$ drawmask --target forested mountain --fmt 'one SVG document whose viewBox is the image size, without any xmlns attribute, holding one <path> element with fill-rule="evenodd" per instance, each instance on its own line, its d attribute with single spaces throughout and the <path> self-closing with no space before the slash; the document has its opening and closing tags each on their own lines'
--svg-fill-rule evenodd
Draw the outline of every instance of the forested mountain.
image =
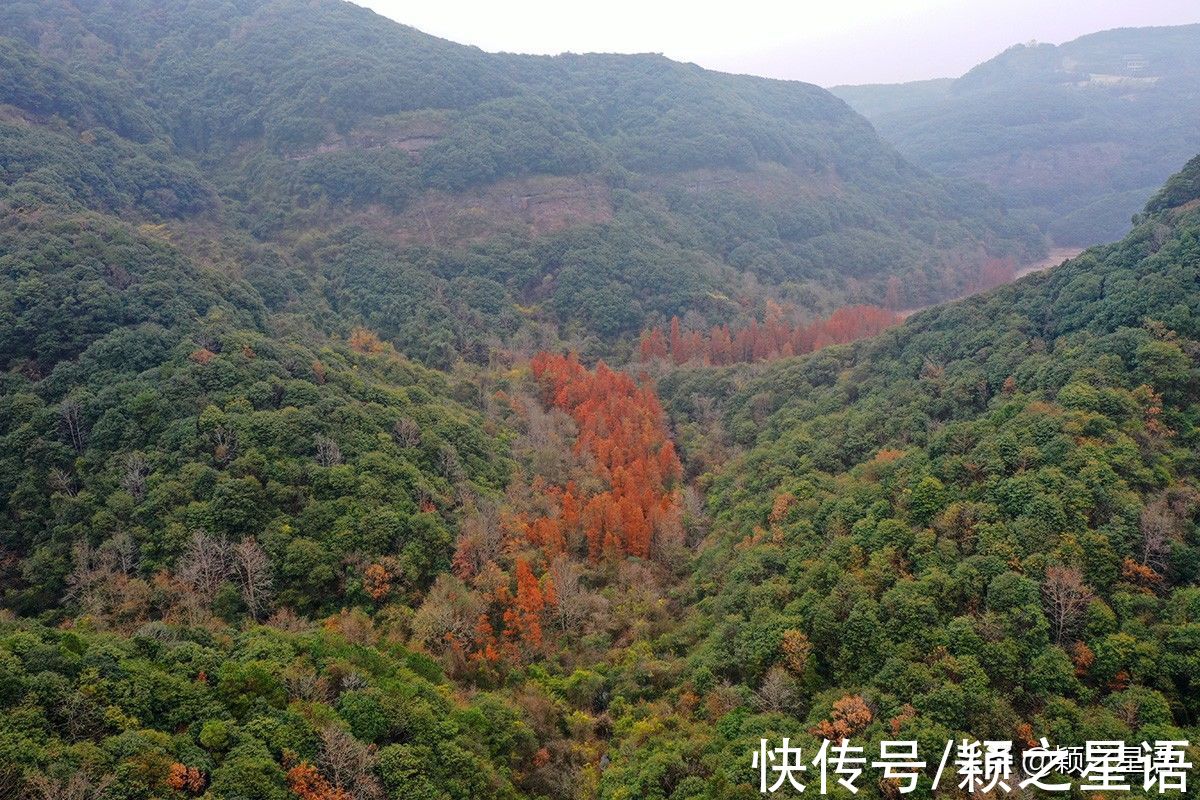
<svg viewBox="0 0 1200 800">
<path fill-rule="evenodd" d="M 608 342 L 689 311 L 699 322 L 720 323 L 753 317 L 769 296 L 808 315 L 853 302 L 911 307 L 980 287 L 1001 264 L 1017 264 L 1041 253 L 1041 239 L 1031 227 L 1010 219 L 996 200 L 916 170 L 880 140 L 862 118 L 817 86 L 714 73 L 656 56 L 497 56 L 428 36 L 345 2 L 113 2 L 8 3 L 0 12 L 3 190 L 7 208 L 26 209 L 43 202 L 159 224 L 189 251 L 205 250 L 224 272 L 252 283 L 271 311 L 300 310 L 368 324 L 407 353 L 437 366 L 487 353 L 483 328 L 504 333 L 539 322 Z"/>
<path fill-rule="evenodd" d="M 1196 741 L 1200 550 L 1200 155 L 1154 197 L 1128 237 L 993 292 L 924 312 L 878 337 L 758 368 L 676 370 L 664 377 L 658 388 L 678 425 L 684 460 L 706 488 L 713 529 L 697 557 L 687 599 L 690 618 L 659 645 L 685 654 L 680 689 L 705 699 L 697 707 L 662 709 L 653 736 L 619 735 L 611 785 L 633 784 L 652 797 L 646 778 L 664 765 L 688 791 L 663 797 L 737 797 L 738 759 L 763 736 L 793 736 L 813 750 L 822 737 L 917 740 L 930 749 L 963 735 L 1019 742 L 1175 738 Z M 729 698 L 714 720 L 712 697 Z"/>
<path fill-rule="evenodd" d="M 1083 246 L 1120 239 L 1134 215 L 1167 177 L 1200 148 L 1200 24 L 1174 27 L 1117 29 L 1088 35 L 1058 46 L 1038 43 L 1016 45 L 955 80 L 938 80 L 889 85 L 840 86 L 831 90 L 872 121 L 879 133 L 913 161 L 940 175 L 977 180 L 999 193 L 1014 211 L 1023 210 L 1059 244 Z"/>
<path fill-rule="evenodd" d="M 1200 370 L 1200 156 L 1164 184 L 1124 240 L 1007 287 L 899 320 L 895 309 L 1002 281 L 1042 243 L 986 195 L 913 168 L 840 101 L 816 87 L 715 74 L 653 56 L 496 56 L 431 38 L 343 2 L 55 2 L 0 7 L 0 300 L 0 797 L 84 800 L 697 800 L 759 797 L 749 759 L 760 738 L 918 738 L 925 748 L 955 735 L 1074 744 L 1085 738 L 1196 738 L 1198 434 Z M 859 796 L 893 797 L 895 786 L 865 779 Z"/>
<path fill-rule="evenodd" d="M 1077 744 L 1086 739 L 1196 739 L 1198 436 L 1200 365 L 1200 156 L 1155 196 L 1129 237 L 1003 289 L 924 312 L 875 338 L 763 364 L 712 367 L 649 354 L 666 410 L 646 380 L 542 353 L 528 369 L 489 370 L 448 378 L 413 365 L 365 330 L 316 350 L 263 336 L 234 299 L 214 300 L 196 332 L 181 339 L 153 320 L 109 333 L 43 378 L 10 372 L 3 397 L 6 620 L 0 621 L 0 787 L 37 796 L 269 798 L 743 798 L 757 794 L 748 758 L 761 736 L 789 736 L 807 748 L 828 737 L 917 739 L 927 749 L 959 736 Z M 865 783 L 860 796 L 892 796 L 886 784 Z"/>
</svg>

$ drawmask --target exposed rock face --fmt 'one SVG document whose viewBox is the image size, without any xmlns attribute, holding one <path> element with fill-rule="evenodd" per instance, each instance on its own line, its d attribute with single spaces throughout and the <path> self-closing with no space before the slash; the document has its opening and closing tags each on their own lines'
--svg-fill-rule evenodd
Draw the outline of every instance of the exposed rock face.
<svg viewBox="0 0 1200 800">
<path fill-rule="evenodd" d="M 538 176 L 526 178 L 505 180 L 486 187 L 455 194 L 432 190 L 424 193 L 388 226 L 390 231 L 403 241 L 436 246 L 482 240 L 499 232 L 517 230 L 535 235 L 552 233 L 574 225 L 596 224 L 610 221 L 614 215 L 610 188 L 597 179 L 585 176 Z"/>
</svg>

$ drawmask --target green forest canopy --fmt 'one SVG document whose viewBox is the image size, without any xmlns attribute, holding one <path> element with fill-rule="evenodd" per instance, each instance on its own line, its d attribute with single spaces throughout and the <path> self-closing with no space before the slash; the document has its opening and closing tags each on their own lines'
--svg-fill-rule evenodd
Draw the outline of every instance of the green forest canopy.
<svg viewBox="0 0 1200 800">
<path fill-rule="evenodd" d="M 760 736 L 789 735 L 811 747 L 820 731 L 843 730 L 867 745 L 895 734 L 929 743 L 963 735 L 1010 739 L 1195 738 L 1197 436 L 1200 240 L 1195 158 L 1148 203 L 1128 237 L 1014 285 L 922 312 L 877 338 L 772 363 L 723 368 L 650 364 L 689 478 L 673 533 L 647 556 L 544 563 L 513 535 L 565 486 L 597 492 L 595 466 L 573 446 L 577 423 L 541 401 L 523 356 L 567 345 L 620 360 L 643 325 L 678 314 L 690 326 L 755 317 L 769 298 L 812 312 L 883 289 L 895 277 L 926 300 L 970 285 L 942 247 L 1008 257 L 1040 246 L 993 203 L 911 168 L 841 104 L 814 87 L 716 75 L 654 57 L 494 57 L 387 24 L 347 4 L 194 4 L 165 14 L 131 3 L 5 6 L 0 160 L 0 666 L 0 793 L 81 791 L 91 800 L 336 798 L 339 789 L 356 798 L 739 798 L 757 796 L 748 759 Z M 422 198 L 477 198 L 500 180 L 587 175 L 604 183 L 613 217 L 538 235 L 510 228 L 455 245 L 399 239 L 391 227 Z M 542 614 L 544 645 L 509 659 L 474 661 L 447 643 L 493 635 L 479 622 L 485 602 L 506 607 L 506 631 Z M 432 132 L 416 160 L 354 137 L 387 135 L 393 124 Z M 1050 601 L 1062 591 L 1084 598 L 1069 615 Z M 763 202 L 764 184 L 807 203 Z M 815 174 L 839 184 L 833 196 L 815 191 Z M 495 547 L 490 562 L 461 544 Z M 412 80 L 368 80 L 382 69 Z"/>
</svg>

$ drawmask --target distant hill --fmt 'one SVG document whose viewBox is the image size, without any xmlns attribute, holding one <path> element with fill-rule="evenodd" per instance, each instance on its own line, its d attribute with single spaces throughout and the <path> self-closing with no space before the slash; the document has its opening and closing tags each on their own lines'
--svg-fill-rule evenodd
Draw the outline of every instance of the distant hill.
<svg viewBox="0 0 1200 800">
<path fill-rule="evenodd" d="M 0 4 L 0 156 L 0 798 L 107 800 L 730 800 L 758 796 L 750 757 L 765 738 L 790 737 L 810 764 L 821 740 L 850 738 L 870 757 L 884 740 L 916 740 L 927 763 L 915 795 L 932 797 L 937 757 L 947 740 L 1047 742 L 1197 740 L 1200 730 L 1200 156 L 1161 186 L 1124 239 L 995 290 L 918 312 L 869 339 L 898 315 L 843 303 L 917 303 L 981 286 L 1044 249 L 1041 234 L 986 190 L 912 166 L 843 102 L 816 86 L 716 74 L 654 56 L 499 57 L 432 38 L 337 0 L 43 0 Z M 864 768 L 858 798 L 895 797 L 898 785 Z"/>
<path fill-rule="evenodd" d="M 976 288 L 990 261 L 1027 261 L 1042 250 L 1037 232 L 1008 218 L 996 199 L 930 175 L 904 160 L 842 102 L 818 86 L 715 73 L 653 55 L 541 57 L 491 54 L 426 35 L 346 2 L 264 2 L 164 4 L 146 0 L 8 5 L 0 13 L 0 136 L 6 142 L 0 196 L 8 209 L 43 203 L 168 226 L 175 240 L 224 260 L 223 268 L 253 284 L 271 310 L 322 307 L 374 327 L 408 353 L 440 366 L 485 347 L 472 314 L 508 331 L 530 319 L 609 342 L 676 314 L 711 323 L 759 313 L 768 296 L 812 314 L 849 302 L 882 302 L 891 283 L 894 302 L 909 307 Z"/>
<path fill-rule="evenodd" d="M 841 86 L 831 90 L 871 120 L 882 136 L 915 162 L 940 175 L 982 181 L 1048 231 L 1057 245 L 1083 245 L 1118 239 L 1127 231 L 1130 217 L 1176 168 L 1200 147 L 1200 25 L 1121 29 L 1088 35 L 1062 45 L 1018 44 L 956 79 L 889 85 Z"/>
</svg>

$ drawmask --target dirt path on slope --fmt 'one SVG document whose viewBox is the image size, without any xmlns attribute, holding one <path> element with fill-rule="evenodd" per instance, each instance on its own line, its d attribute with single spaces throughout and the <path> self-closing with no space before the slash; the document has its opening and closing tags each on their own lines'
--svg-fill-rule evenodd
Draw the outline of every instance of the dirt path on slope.
<svg viewBox="0 0 1200 800">
<path fill-rule="evenodd" d="M 1014 280 L 1029 274 L 1060 265 L 1063 261 L 1071 259 L 1084 252 L 1085 248 L 1074 246 L 1070 247 L 1055 247 L 1050 249 L 1047 256 L 1039 261 L 1019 267 L 1014 276 Z"/>
<path fill-rule="evenodd" d="M 1044 258 L 1018 267 L 1014 274 L 1011 282 L 1030 274 L 1054 267 L 1081 254 L 1087 248 L 1073 247 L 1055 247 L 1050 249 Z M 951 299 L 922 306 L 898 311 L 897 315 L 903 319 L 933 306 L 967 297 L 978 292 L 970 292 Z"/>
</svg>

